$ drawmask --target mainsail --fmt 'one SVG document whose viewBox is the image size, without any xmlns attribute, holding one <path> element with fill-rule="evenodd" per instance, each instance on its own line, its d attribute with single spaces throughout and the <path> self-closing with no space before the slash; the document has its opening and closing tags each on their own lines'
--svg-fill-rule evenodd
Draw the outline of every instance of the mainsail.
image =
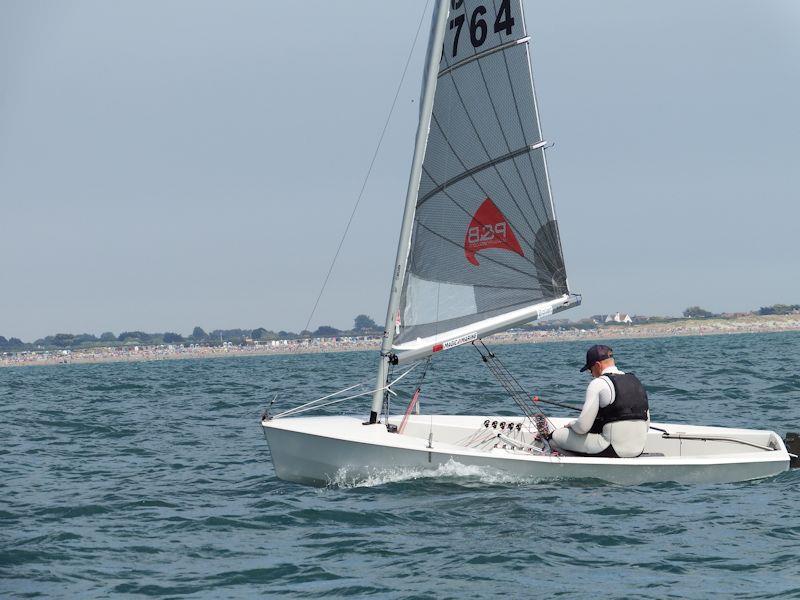
<svg viewBox="0 0 800 600">
<path fill-rule="evenodd" d="M 534 90 L 521 0 L 450 0 L 425 152 L 420 176 L 410 246 L 399 304 L 395 317 L 392 352 L 402 361 L 422 356 L 577 305 L 579 299 L 569 294 L 559 233 L 550 190 Z"/>
</svg>

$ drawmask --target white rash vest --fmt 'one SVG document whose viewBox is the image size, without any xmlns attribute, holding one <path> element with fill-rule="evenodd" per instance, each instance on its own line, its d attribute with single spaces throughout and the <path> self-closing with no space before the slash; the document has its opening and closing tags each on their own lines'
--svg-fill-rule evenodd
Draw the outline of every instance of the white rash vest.
<svg viewBox="0 0 800 600">
<path fill-rule="evenodd" d="M 593 379 L 589 384 L 586 391 L 585 401 L 580 415 L 577 419 L 572 421 L 568 426 L 576 433 L 581 434 L 585 434 L 589 432 L 597 416 L 599 409 L 607 406 L 613 403 L 615 399 L 615 389 L 613 384 L 608 377 L 604 377 L 605 374 L 625 374 L 615 366 L 610 366 L 603 370 L 601 376 Z"/>
</svg>

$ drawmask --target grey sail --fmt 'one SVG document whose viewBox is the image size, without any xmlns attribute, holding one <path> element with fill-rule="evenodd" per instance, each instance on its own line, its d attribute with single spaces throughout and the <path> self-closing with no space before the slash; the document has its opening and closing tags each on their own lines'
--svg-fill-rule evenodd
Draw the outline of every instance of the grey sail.
<svg viewBox="0 0 800 600">
<path fill-rule="evenodd" d="M 573 306 L 580 300 L 569 295 L 558 227 L 552 202 L 530 66 L 528 39 L 520 0 L 452 0 L 447 23 L 417 201 L 408 260 L 395 326 L 393 350 L 401 359 L 424 355 Z"/>
</svg>

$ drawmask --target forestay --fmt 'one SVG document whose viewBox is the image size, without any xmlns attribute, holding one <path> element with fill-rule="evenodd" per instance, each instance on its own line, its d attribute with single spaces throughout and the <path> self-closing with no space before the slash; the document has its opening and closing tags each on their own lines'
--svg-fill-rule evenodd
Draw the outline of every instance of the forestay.
<svg viewBox="0 0 800 600">
<path fill-rule="evenodd" d="M 569 295 L 560 239 L 552 202 L 530 66 L 527 35 L 520 0 L 451 0 L 418 195 L 410 249 L 396 324 L 393 350 L 401 361 L 444 349 L 574 305 L 580 300 Z"/>
</svg>

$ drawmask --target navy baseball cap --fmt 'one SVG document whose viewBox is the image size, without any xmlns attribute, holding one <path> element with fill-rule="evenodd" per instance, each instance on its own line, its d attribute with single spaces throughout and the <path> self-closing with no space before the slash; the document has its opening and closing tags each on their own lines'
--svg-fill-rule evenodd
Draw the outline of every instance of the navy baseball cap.
<svg viewBox="0 0 800 600">
<path fill-rule="evenodd" d="M 594 345 L 586 352 L 586 364 L 579 370 L 582 372 L 589 370 L 597 362 L 613 357 L 613 353 L 612 348 L 604 345 Z"/>
</svg>

